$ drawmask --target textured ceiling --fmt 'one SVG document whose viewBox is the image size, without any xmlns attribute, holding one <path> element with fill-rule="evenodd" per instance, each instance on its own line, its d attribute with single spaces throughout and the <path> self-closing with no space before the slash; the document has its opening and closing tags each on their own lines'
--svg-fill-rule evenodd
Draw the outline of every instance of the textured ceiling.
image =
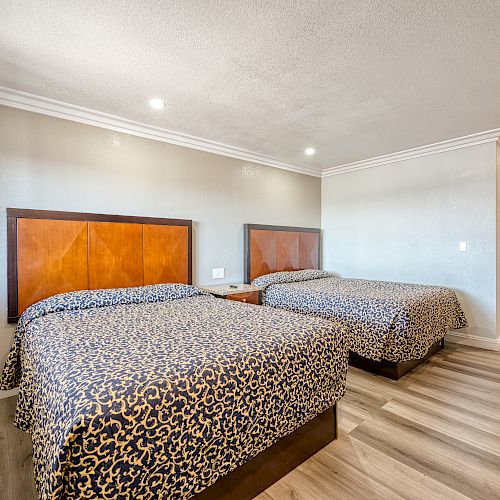
<svg viewBox="0 0 500 500">
<path fill-rule="evenodd" d="M 335 1 L 327 0 L 249 1 L 179 0 L 163 1 L 0 0 L 0 85 L 44 96 L 253 151 L 294 164 L 325 168 L 500 127 L 500 2 L 496 0 L 404 0 Z M 149 97 L 160 96 L 168 103 L 165 111 L 153 111 L 146 105 Z M 310 145 L 318 149 L 315 157 L 306 157 L 302 150 Z"/>
</svg>

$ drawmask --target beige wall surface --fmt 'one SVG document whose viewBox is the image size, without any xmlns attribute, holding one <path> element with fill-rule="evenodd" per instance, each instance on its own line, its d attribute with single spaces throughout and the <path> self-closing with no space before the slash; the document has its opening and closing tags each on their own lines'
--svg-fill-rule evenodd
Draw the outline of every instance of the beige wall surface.
<svg viewBox="0 0 500 500">
<path fill-rule="evenodd" d="M 194 283 L 201 284 L 213 283 L 211 269 L 224 266 L 227 276 L 221 282 L 241 282 L 243 273 L 243 223 L 323 227 L 323 267 L 346 276 L 446 285 L 456 290 L 470 323 L 467 335 L 489 339 L 496 338 L 497 300 L 496 233 L 497 208 L 500 204 L 496 189 L 499 164 L 495 142 L 370 169 L 320 179 L 45 116 L 0 106 L 0 367 L 10 346 L 14 327 L 7 324 L 6 241 L 5 207 L 9 207 L 184 218 L 194 219 Z M 468 253 L 458 252 L 458 241 L 468 241 Z"/>
<path fill-rule="evenodd" d="M 326 270 L 335 271 L 346 277 L 444 285 L 455 289 L 471 326 L 456 334 L 455 341 L 461 335 L 484 338 L 484 346 L 496 346 L 496 307 L 496 144 L 492 142 L 484 144 L 325 178 L 322 184 L 323 263 Z M 467 242 L 468 252 L 459 252 L 459 241 Z"/>
<path fill-rule="evenodd" d="M 194 244 L 194 283 L 199 284 L 212 283 L 212 268 L 225 267 L 226 278 L 217 282 L 237 282 L 243 280 L 243 223 L 252 223 L 320 227 L 321 179 L 211 154 L 23 111 L 0 107 L 0 367 L 3 362 L 12 338 L 13 327 L 7 325 L 6 240 L 6 207 L 90 212 L 193 219 Z"/>
</svg>

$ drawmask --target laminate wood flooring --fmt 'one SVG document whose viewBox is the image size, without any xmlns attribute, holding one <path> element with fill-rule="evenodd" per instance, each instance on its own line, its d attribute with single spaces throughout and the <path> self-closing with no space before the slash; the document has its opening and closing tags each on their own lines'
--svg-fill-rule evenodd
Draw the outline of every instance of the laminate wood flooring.
<svg viewBox="0 0 500 500">
<path fill-rule="evenodd" d="M 346 396 L 339 403 L 340 425 L 340 437 L 258 496 L 258 500 L 393 499 L 500 499 L 500 353 L 447 343 L 446 348 L 396 382 L 355 369 L 349 368 Z"/>
<path fill-rule="evenodd" d="M 500 499 L 500 353 L 447 343 L 445 349 L 398 381 L 393 381 L 353 368 L 349 368 L 347 393 L 339 404 L 340 437 L 258 496 L 258 500 L 395 499 L 435 500 L 440 499 Z M 37 497 L 32 480 L 31 443 L 28 435 L 14 428 L 12 424 L 16 397 L 0 399 L 0 498 L 7 500 L 33 500 Z"/>
</svg>

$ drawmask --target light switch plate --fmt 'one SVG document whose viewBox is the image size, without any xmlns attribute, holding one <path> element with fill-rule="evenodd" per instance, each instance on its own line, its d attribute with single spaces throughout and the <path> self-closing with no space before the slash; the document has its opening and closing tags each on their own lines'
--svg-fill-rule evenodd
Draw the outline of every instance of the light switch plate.
<svg viewBox="0 0 500 500">
<path fill-rule="evenodd" d="M 225 269 L 223 268 L 213 268 L 212 271 L 213 279 L 221 279 L 225 277 Z"/>
<path fill-rule="evenodd" d="M 459 244 L 459 251 L 462 252 L 467 252 L 467 242 L 463 241 L 460 241 Z"/>
</svg>

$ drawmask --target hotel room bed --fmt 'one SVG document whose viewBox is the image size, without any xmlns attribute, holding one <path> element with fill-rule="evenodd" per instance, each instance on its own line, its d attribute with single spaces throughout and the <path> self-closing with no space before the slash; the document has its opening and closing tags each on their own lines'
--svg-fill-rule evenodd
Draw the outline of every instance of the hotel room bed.
<svg viewBox="0 0 500 500">
<path fill-rule="evenodd" d="M 214 298 L 189 285 L 155 285 L 134 288 L 86 291 L 60 294 L 38 302 L 24 311 L 17 327 L 15 339 L 4 369 L 0 389 L 9 389 L 21 384 L 15 424 L 32 435 L 36 484 L 43 499 L 187 498 L 199 492 L 334 405 L 345 392 L 348 345 L 340 326 L 317 318 Z"/>
<path fill-rule="evenodd" d="M 454 291 L 445 287 L 345 278 L 319 270 L 320 229 L 296 228 L 246 224 L 245 229 L 245 267 L 246 281 L 263 288 L 262 299 L 264 305 L 341 322 L 350 336 L 350 364 L 396 379 L 439 350 L 443 345 L 445 335 L 449 331 L 467 326 L 466 318 Z"/>
<path fill-rule="evenodd" d="M 262 276 L 254 280 L 253 284 L 263 287 L 263 304 L 269 306 L 339 321 L 347 325 L 350 339 L 350 349 L 359 355 L 377 361 L 384 360 L 394 362 L 402 362 L 423 358 L 431 346 L 442 339 L 449 330 L 460 328 L 467 326 L 465 316 L 454 292 L 444 287 L 355 279 L 345 279 L 323 271 L 313 270 L 290 272 L 280 272 Z"/>
</svg>

